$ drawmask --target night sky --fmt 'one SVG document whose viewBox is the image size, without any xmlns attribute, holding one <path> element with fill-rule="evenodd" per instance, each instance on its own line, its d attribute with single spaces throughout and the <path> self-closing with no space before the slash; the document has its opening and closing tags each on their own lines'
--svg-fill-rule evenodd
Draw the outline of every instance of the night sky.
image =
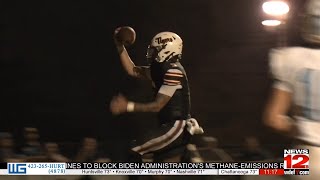
<svg viewBox="0 0 320 180">
<path fill-rule="evenodd" d="M 112 97 L 121 92 L 131 100 L 145 102 L 152 100 L 151 87 L 149 82 L 136 80 L 127 76 L 122 68 L 113 42 L 112 35 L 115 28 L 124 25 L 133 27 L 137 34 L 136 43 L 127 49 L 136 65 L 146 65 L 145 56 L 147 46 L 153 36 L 160 31 L 173 31 L 180 35 L 184 41 L 183 64 L 187 72 L 190 83 L 192 103 L 192 115 L 202 123 L 207 134 L 218 137 L 223 145 L 233 145 L 239 143 L 246 135 L 257 135 L 266 143 L 276 144 L 282 142 L 280 138 L 261 124 L 261 114 L 271 87 L 268 65 L 268 51 L 277 45 L 278 40 L 277 32 L 266 32 L 260 24 L 263 17 L 261 10 L 261 0 L 192 0 L 187 1 L 177 0 L 152 1 L 148 0 L 119 0 L 96 1 L 2 1 L 0 14 L 1 22 L 1 91 L 0 130 L 15 132 L 17 139 L 24 126 L 38 127 L 43 141 L 76 142 L 86 136 L 96 137 L 105 143 L 109 149 L 120 149 L 126 146 L 131 139 L 145 135 L 147 131 L 156 127 L 155 114 L 147 114 L 137 113 L 115 117 L 110 114 L 108 105 Z M 297 42 L 296 16 L 302 0 L 293 0 L 287 27 L 288 46 Z"/>
</svg>

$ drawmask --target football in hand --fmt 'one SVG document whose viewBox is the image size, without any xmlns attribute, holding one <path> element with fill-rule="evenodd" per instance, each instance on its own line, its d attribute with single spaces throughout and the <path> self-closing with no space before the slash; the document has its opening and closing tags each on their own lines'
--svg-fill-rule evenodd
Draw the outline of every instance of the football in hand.
<svg viewBox="0 0 320 180">
<path fill-rule="evenodd" d="M 116 34 L 116 36 L 117 40 L 126 46 L 130 46 L 131 45 L 135 42 L 136 36 L 136 34 L 133 28 L 128 26 L 122 26 L 124 27 L 120 27 L 120 28 Z"/>
</svg>

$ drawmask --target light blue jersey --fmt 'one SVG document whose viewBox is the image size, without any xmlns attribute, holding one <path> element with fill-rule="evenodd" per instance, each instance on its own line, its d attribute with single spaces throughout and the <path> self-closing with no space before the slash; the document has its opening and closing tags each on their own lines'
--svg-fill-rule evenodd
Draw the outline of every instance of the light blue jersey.
<svg viewBox="0 0 320 180">
<path fill-rule="evenodd" d="M 274 88 L 275 88 L 292 93 L 293 97 L 293 102 L 297 111 L 295 115 L 300 133 L 297 138 L 320 146 L 320 50 L 300 47 L 291 47 L 289 48 L 273 49 L 270 54 L 270 63 L 272 72 L 275 79 Z"/>
</svg>

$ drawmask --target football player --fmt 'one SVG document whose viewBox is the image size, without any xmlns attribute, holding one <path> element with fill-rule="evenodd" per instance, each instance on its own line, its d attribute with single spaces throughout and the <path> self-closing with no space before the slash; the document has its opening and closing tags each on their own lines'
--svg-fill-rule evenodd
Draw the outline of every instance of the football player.
<svg viewBox="0 0 320 180">
<path fill-rule="evenodd" d="M 115 38 L 115 43 L 117 47 L 121 62 L 123 67 L 129 75 L 138 78 L 145 78 L 149 79 L 153 82 L 155 95 L 154 101 L 147 103 L 142 103 L 129 101 L 125 97 L 121 95 L 114 97 L 110 105 L 111 111 L 114 115 L 130 112 L 158 112 L 159 126 L 158 131 L 153 132 L 154 136 L 148 141 L 131 149 L 131 156 L 130 161 L 141 162 L 144 154 L 152 153 L 155 161 L 162 161 L 168 155 L 180 154 L 184 152 L 180 152 L 174 150 L 185 149 L 185 148 L 193 134 L 203 133 L 202 128 L 198 125 L 197 121 L 190 116 L 190 93 L 187 75 L 184 68 L 180 62 L 182 54 L 183 42 L 181 38 L 176 34 L 172 32 L 161 32 L 153 37 L 147 51 L 147 59 L 151 66 L 136 66 L 130 58 L 123 44 Z M 116 35 L 118 30 L 114 31 Z"/>
<path fill-rule="evenodd" d="M 309 149 L 310 157 L 310 176 L 296 176 L 297 178 L 308 179 L 320 179 L 320 172 L 318 168 L 320 167 L 320 0 L 310 0 L 307 4 L 302 26 L 302 32 L 301 34 L 307 45 L 299 47 L 289 47 L 270 50 L 270 64 L 273 76 L 275 80 L 271 97 L 266 109 L 264 120 L 265 124 L 281 132 L 294 134 L 296 141 L 295 148 L 300 149 Z M 293 119 L 287 115 L 290 108 L 293 108 Z"/>
</svg>

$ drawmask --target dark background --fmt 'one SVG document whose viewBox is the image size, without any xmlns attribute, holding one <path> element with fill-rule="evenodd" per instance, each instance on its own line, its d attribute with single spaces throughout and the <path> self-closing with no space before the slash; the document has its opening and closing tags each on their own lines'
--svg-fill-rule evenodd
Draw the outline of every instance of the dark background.
<svg viewBox="0 0 320 180">
<path fill-rule="evenodd" d="M 152 100 L 150 83 L 129 78 L 122 69 L 112 38 L 113 31 L 116 27 L 126 25 L 133 27 L 137 34 L 136 43 L 127 49 L 137 65 L 146 65 L 145 58 L 146 48 L 151 38 L 160 31 L 174 31 L 184 39 L 183 63 L 187 71 L 190 83 L 192 103 L 192 115 L 201 122 L 207 134 L 218 137 L 223 146 L 238 146 L 245 136 L 252 135 L 259 137 L 264 144 L 272 148 L 279 147 L 288 142 L 286 138 L 275 133 L 264 127 L 261 122 L 262 111 L 269 93 L 271 85 L 268 66 L 268 50 L 277 46 L 280 38 L 277 31 L 266 31 L 261 24 L 263 17 L 260 0 L 164 0 L 160 1 L 140 0 L 115 0 L 101 1 L 94 0 L 90 1 L 2 1 L 0 5 L 1 29 L 1 69 L 0 74 L 1 90 L 0 131 L 9 131 L 14 132 L 18 141 L 21 134 L 21 129 L 26 126 L 38 127 L 43 141 L 76 142 L 86 136 L 96 137 L 103 142 L 110 153 L 117 154 L 127 147 L 131 139 L 145 135 L 147 130 L 155 127 L 155 114 L 135 114 L 113 117 L 108 110 L 111 97 L 122 91 L 130 100 L 145 102 Z M 297 26 L 298 12 L 304 2 L 300 0 L 292 0 L 290 13 L 287 25 L 287 45 L 294 45 L 299 43 Z"/>
</svg>

